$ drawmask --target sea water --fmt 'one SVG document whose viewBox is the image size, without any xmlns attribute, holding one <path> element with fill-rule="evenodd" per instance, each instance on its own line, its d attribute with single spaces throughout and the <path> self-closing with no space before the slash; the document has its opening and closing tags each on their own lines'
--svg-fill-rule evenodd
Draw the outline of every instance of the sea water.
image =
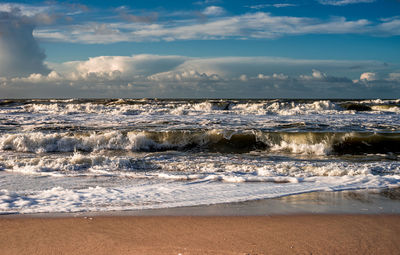
<svg viewBox="0 0 400 255">
<path fill-rule="evenodd" d="M 316 191 L 328 191 L 393 188 L 400 187 L 400 100 L 196 100 L 118 99 L 79 99 L 57 100 L 22 99 L 18 100 L 0 100 L 0 213 L 79 212 L 163 208 L 236 202 L 278 197 Z"/>
</svg>

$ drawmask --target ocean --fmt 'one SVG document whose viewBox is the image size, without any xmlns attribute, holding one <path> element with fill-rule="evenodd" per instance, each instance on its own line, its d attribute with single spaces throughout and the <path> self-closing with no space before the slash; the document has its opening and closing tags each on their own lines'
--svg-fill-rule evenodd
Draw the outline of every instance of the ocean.
<svg viewBox="0 0 400 255">
<path fill-rule="evenodd" d="M 217 99 L 199 100 L 169 99 L 67 99 L 63 100 L 22 99 L 18 100 L 0 100 L 0 214 L 21 213 L 97 212 L 179 207 L 258 200 L 319 191 L 331 191 L 396 188 L 400 186 L 400 100 L 261 100 Z"/>
</svg>

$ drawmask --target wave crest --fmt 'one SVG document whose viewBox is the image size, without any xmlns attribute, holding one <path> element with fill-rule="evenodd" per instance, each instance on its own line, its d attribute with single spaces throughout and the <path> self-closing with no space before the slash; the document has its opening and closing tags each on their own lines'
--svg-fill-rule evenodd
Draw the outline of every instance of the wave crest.
<svg viewBox="0 0 400 255">
<path fill-rule="evenodd" d="M 335 154 L 339 155 L 350 154 L 359 154 L 400 153 L 400 135 L 393 133 L 363 133 L 299 132 L 294 133 L 286 132 L 265 132 L 252 130 L 240 132 L 233 131 L 215 130 L 194 131 L 190 130 L 175 130 L 171 131 L 137 131 L 125 132 L 115 131 L 100 133 L 57 133 L 49 134 L 38 132 L 0 135 L 0 149 L 5 150 L 40 153 L 53 152 L 65 152 L 82 151 L 87 152 L 105 150 L 148 151 L 178 150 L 185 151 L 202 151 L 226 153 L 244 153 L 252 151 L 281 152 L 297 154 L 320 155 Z"/>
</svg>

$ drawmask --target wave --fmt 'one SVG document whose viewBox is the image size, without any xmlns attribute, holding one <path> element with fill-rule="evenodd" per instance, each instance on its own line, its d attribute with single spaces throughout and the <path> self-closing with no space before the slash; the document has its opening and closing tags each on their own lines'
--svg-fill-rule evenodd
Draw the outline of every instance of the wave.
<svg viewBox="0 0 400 255">
<path fill-rule="evenodd" d="M 32 175 L 63 176 L 112 176 L 127 176 L 131 177 L 144 178 L 146 175 L 140 175 L 142 171 L 147 171 L 159 169 L 160 167 L 148 161 L 125 156 L 109 156 L 99 153 L 94 153 L 86 154 L 78 152 L 74 152 L 73 155 L 48 155 L 36 157 L 29 157 L 17 155 L 13 155 L 13 157 L 0 157 L 0 170 L 9 171 Z"/>
<path fill-rule="evenodd" d="M 375 105 L 375 104 L 370 105 L 366 104 L 353 103 L 349 103 L 347 104 L 342 104 L 341 107 L 347 110 L 365 112 L 363 111 L 370 112 L 387 112 L 400 113 L 400 108 L 398 105 L 384 104 Z"/>
<path fill-rule="evenodd" d="M 126 132 L 114 131 L 102 133 L 63 133 L 47 134 L 42 132 L 38 132 L 14 134 L 7 134 L 0 137 L 0 148 L 3 150 L 10 150 L 22 152 L 33 152 L 37 153 L 85 151 L 86 152 L 104 150 L 156 151 L 202 149 L 214 152 L 245 152 L 257 149 L 262 149 L 267 148 L 265 144 L 256 140 L 256 136 L 252 133 L 244 134 L 236 134 L 233 132 L 221 132 L 217 130 L 209 131 L 175 131 L 153 132 L 140 131 Z"/>
<path fill-rule="evenodd" d="M 179 154 L 175 153 L 167 154 L 160 154 L 156 153 L 143 155 L 114 155 L 102 152 L 95 152 L 89 153 L 75 152 L 71 154 L 23 155 L 11 154 L 0 156 L 0 170 L 16 172 L 31 175 L 70 176 L 105 176 L 128 177 L 139 179 L 161 179 L 168 180 L 201 181 L 246 182 L 277 182 L 282 183 L 287 182 L 294 183 L 303 182 L 312 177 L 319 176 L 358 176 L 381 175 L 400 175 L 400 161 L 367 161 L 351 162 L 307 159 L 299 160 L 292 160 L 283 158 L 279 160 L 272 160 L 268 157 L 238 157 L 234 155 L 217 154 L 211 155 L 197 154 Z"/>
<path fill-rule="evenodd" d="M 254 183 L 250 185 L 243 183 L 227 183 L 211 181 L 193 182 L 183 182 L 179 181 L 173 182 L 153 182 L 142 185 L 138 182 L 132 182 L 118 186 L 105 183 L 92 187 L 89 182 L 84 185 L 70 187 L 64 183 L 60 183 L 44 188 L 27 191 L 22 190 L 12 191 L 0 189 L 0 213 L 32 213 L 55 212 L 112 211 L 164 208 L 205 205 L 221 203 L 229 203 L 280 197 L 290 195 L 320 191 L 335 191 L 361 189 L 375 189 L 391 187 L 395 188 L 399 186 L 400 180 L 398 176 L 359 176 L 350 178 L 346 176 L 340 177 L 315 177 L 308 182 L 292 183 L 286 185 L 271 183 Z"/>
<path fill-rule="evenodd" d="M 140 100 L 126 99 L 98 99 L 94 100 L 82 99 L 76 99 L 56 100 L 0 100 L 0 111 L 5 112 L 2 108 L 6 107 L 6 111 L 54 114 L 80 114 L 84 113 L 95 114 L 140 115 L 158 115 L 162 114 L 177 115 L 221 114 L 248 115 L 281 115 L 285 116 L 298 115 L 321 114 L 355 114 L 359 112 L 367 112 L 373 114 L 384 112 L 400 113 L 400 100 L 378 100 L 356 101 L 314 100 L 166 100 L 144 99 Z"/>
<path fill-rule="evenodd" d="M 201 151 L 227 153 L 245 153 L 253 151 L 270 152 L 280 152 L 297 154 L 318 155 L 396 154 L 400 154 L 400 133 L 340 132 L 265 132 L 257 130 L 242 131 L 210 130 L 172 130 L 170 131 L 135 131 L 125 132 L 117 131 L 81 133 L 76 132 L 54 133 L 35 132 L 27 133 L 7 134 L 0 136 L 0 149 L 13 151 L 41 153 L 56 152 L 68 152 L 79 151 L 88 152 L 106 150 L 141 151 L 148 152 L 172 150 L 197 152 Z"/>
<path fill-rule="evenodd" d="M 347 154 L 351 155 L 370 154 L 375 154 L 400 153 L 400 134 L 392 133 L 378 133 L 360 132 L 340 133 L 326 132 L 316 133 L 312 132 L 298 133 L 283 133 L 278 132 L 274 133 L 268 133 L 264 134 L 266 143 L 269 143 L 272 151 L 286 151 L 291 153 L 302 154 L 327 155 L 343 155 Z"/>
</svg>

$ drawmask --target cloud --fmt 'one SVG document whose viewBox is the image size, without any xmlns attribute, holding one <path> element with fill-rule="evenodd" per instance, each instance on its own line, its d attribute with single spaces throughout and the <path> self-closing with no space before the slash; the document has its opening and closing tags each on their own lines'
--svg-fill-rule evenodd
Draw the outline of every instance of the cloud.
<svg viewBox="0 0 400 255">
<path fill-rule="evenodd" d="M 50 71 L 43 63 L 46 56 L 43 51 L 39 47 L 32 34 L 35 25 L 33 21 L 25 16 L 18 16 L 20 12 L 18 9 L 14 9 L 10 12 L 0 12 L 0 76 L 22 76 L 34 73 L 46 74 Z"/>
<path fill-rule="evenodd" d="M 300 75 L 300 78 L 304 80 L 323 80 L 327 78 L 327 75 L 324 73 L 318 70 L 314 69 L 312 70 L 312 74 L 311 76 L 305 75 Z"/>
<path fill-rule="evenodd" d="M 22 4 L 12 3 L 0 3 L 0 12 L 5 12 L 12 13 L 19 12 L 20 15 L 29 17 L 33 17 L 36 15 L 49 12 L 52 8 L 49 6 L 38 6 Z"/>
<path fill-rule="evenodd" d="M 398 16 L 394 16 L 396 17 L 385 18 L 387 19 L 382 19 L 383 22 L 382 23 L 378 25 L 379 31 L 384 34 L 396 35 L 400 35 L 400 17 Z"/>
<path fill-rule="evenodd" d="M 139 75 L 148 75 L 165 72 L 175 68 L 184 62 L 188 58 L 180 56 L 169 56 L 147 55 L 137 55 L 135 56 L 103 56 L 91 58 L 86 61 L 69 62 L 69 64 L 75 65 L 76 72 L 84 76 L 92 74 L 102 75 L 106 74 L 109 75 L 113 73 L 122 73 L 120 75 L 129 77 Z"/>
<path fill-rule="evenodd" d="M 377 1 L 375 0 L 318 0 L 318 2 L 324 5 L 329 5 L 340 6 L 352 4 L 367 3 L 371 3 Z"/>
<path fill-rule="evenodd" d="M 72 15 L 84 13 L 90 11 L 89 7 L 83 4 L 75 3 L 68 3 L 66 4 L 69 9 L 71 9 L 72 12 L 67 13 L 71 15 Z"/>
<path fill-rule="evenodd" d="M 370 72 L 364 72 L 366 73 L 362 73 L 360 76 L 360 80 L 363 81 L 373 81 L 377 80 L 377 76 L 376 73 Z"/>
<path fill-rule="evenodd" d="M 281 73 L 280 74 L 274 73 L 272 75 L 258 74 L 257 77 L 258 79 L 263 80 L 279 80 L 283 81 L 284 80 L 288 80 L 289 78 L 289 76 Z"/>
<path fill-rule="evenodd" d="M 66 3 L 51 1 L 47 1 L 44 5 L 34 4 L 9 3 L 0 3 L 0 12 L 15 12 L 15 10 L 18 10 L 20 15 L 28 17 L 34 17 L 41 14 L 57 13 L 67 15 L 76 15 L 85 13 L 90 11 L 89 7 L 83 4 L 73 3 Z"/>
<path fill-rule="evenodd" d="M 225 11 L 222 7 L 216 6 L 210 6 L 206 8 L 205 9 L 203 12 L 204 15 L 211 16 L 219 16 L 224 14 L 225 12 Z"/>
<path fill-rule="evenodd" d="M 169 13 L 163 11 L 138 13 L 123 6 L 117 8 L 108 16 L 101 12 L 101 19 L 99 19 L 100 12 L 91 11 L 84 5 L 70 4 L 35 5 L 21 4 L 0 4 L 0 9 L 15 16 L 22 17 L 35 27 L 33 33 L 35 37 L 41 41 L 82 43 L 87 44 L 106 44 L 122 42 L 170 41 L 185 40 L 272 39 L 287 36 L 315 34 L 360 34 L 374 36 L 395 36 L 400 35 L 400 17 L 396 16 L 383 18 L 379 20 L 355 19 L 348 19 L 344 17 L 314 18 L 299 16 L 277 16 L 267 12 L 258 11 L 234 15 L 230 15 L 214 1 L 202 1 L 203 11 L 180 11 Z M 247 6 L 254 10 L 259 10 L 267 7 L 280 8 L 294 6 L 296 5 L 291 3 L 277 3 Z M 370 0 L 343 0 L 339 1 L 321 0 L 322 4 L 341 5 L 359 2 L 372 1 Z M 92 15 L 85 15 L 89 10 Z"/>
<path fill-rule="evenodd" d="M 396 17 L 375 22 L 364 19 L 349 20 L 343 17 L 331 17 L 326 19 L 286 16 L 275 16 L 269 13 L 263 12 L 248 13 L 234 16 L 222 16 L 223 8 L 215 6 L 211 6 L 204 9 L 209 19 L 199 21 L 199 18 L 184 19 L 174 22 L 157 22 L 144 16 L 131 16 L 125 14 L 125 22 L 111 22 L 107 23 L 89 22 L 78 24 L 40 28 L 35 30 L 34 35 L 41 40 L 93 44 L 102 44 L 120 42 L 169 41 L 184 40 L 214 40 L 237 39 L 271 39 L 286 36 L 313 34 L 366 34 L 376 36 L 384 36 L 399 35 L 400 27 L 400 19 Z"/>
<path fill-rule="evenodd" d="M 152 23 L 156 21 L 158 16 L 157 13 L 153 13 L 149 15 L 145 16 L 141 16 L 124 13 L 120 15 L 122 16 L 121 17 L 126 20 L 132 22 L 150 23 Z"/>
<path fill-rule="evenodd" d="M 220 76 L 216 74 L 212 74 L 200 73 L 199 72 L 195 70 L 181 71 L 175 70 L 177 71 L 172 71 L 154 74 L 147 77 L 148 80 L 158 82 L 188 82 L 192 84 L 193 86 L 193 82 L 204 81 L 208 81 L 210 82 L 215 81 L 219 81 L 223 80 Z"/>
<path fill-rule="evenodd" d="M 135 15 L 130 13 L 131 11 L 125 6 L 121 6 L 116 9 L 116 11 L 120 16 L 123 20 L 125 20 L 129 22 L 150 23 L 151 23 L 155 22 L 158 18 L 158 13 L 154 12 L 149 13 L 144 15 Z"/>
<path fill-rule="evenodd" d="M 321 98 L 332 97 L 342 98 L 361 97 L 400 97 L 400 86 L 399 73 L 390 73 L 383 79 L 353 81 L 348 77 L 343 76 L 353 66 L 360 66 L 351 70 L 356 78 L 361 76 L 363 68 L 380 72 L 383 65 L 379 62 L 363 61 L 309 60 L 261 57 L 239 57 L 197 58 L 181 56 L 137 55 L 133 56 L 104 56 L 96 57 L 83 61 L 75 61 L 48 65 L 53 69 L 48 75 L 35 73 L 20 77 L 0 77 L 0 97 L 178 97 L 269 97 Z M 323 72 L 314 68 L 317 66 L 325 71 Z"/>
<path fill-rule="evenodd" d="M 0 12 L 9 13 L 17 17 L 19 17 L 26 21 L 35 25 L 50 25 L 55 24 L 57 20 L 67 19 L 66 18 L 65 8 L 61 8 L 61 7 L 57 5 L 53 5 L 49 4 L 45 6 L 40 6 L 24 4 L 10 3 L 0 3 Z M 78 8 L 74 6 L 76 5 L 71 5 L 70 8 Z"/>
<path fill-rule="evenodd" d="M 204 1 L 199 1 L 192 3 L 198 5 L 202 5 L 215 4 L 222 3 L 222 0 L 202 0 Z"/>
<path fill-rule="evenodd" d="M 390 73 L 389 76 L 388 80 L 392 81 L 396 81 L 400 82 L 400 73 Z"/>
<path fill-rule="evenodd" d="M 302 80 L 312 82 L 320 82 L 333 84 L 336 83 L 345 83 L 350 84 L 354 82 L 350 79 L 346 77 L 342 77 L 327 75 L 327 74 L 316 69 L 313 69 L 311 75 L 307 75 L 305 74 L 299 75 L 299 79 Z"/>
<path fill-rule="evenodd" d="M 247 6 L 248 8 L 253 9 L 259 10 L 262 9 L 270 7 L 278 8 L 291 7 L 297 6 L 297 4 L 285 3 L 278 3 L 276 4 L 262 4 Z"/>
<path fill-rule="evenodd" d="M 34 5 L 11 3 L 0 3 L 0 76 L 14 77 L 21 76 L 27 76 L 33 73 L 46 75 L 51 71 L 44 63 L 46 57 L 44 51 L 39 46 L 32 32 L 39 26 L 57 26 L 60 20 L 62 23 L 68 21 L 66 15 L 76 15 L 68 11 L 77 11 L 81 13 L 88 10 L 87 6 L 76 4 L 64 5 L 60 5 L 49 3 L 45 5 Z M 63 34 L 59 33 L 59 39 L 65 38 Z"/>
</svg>

